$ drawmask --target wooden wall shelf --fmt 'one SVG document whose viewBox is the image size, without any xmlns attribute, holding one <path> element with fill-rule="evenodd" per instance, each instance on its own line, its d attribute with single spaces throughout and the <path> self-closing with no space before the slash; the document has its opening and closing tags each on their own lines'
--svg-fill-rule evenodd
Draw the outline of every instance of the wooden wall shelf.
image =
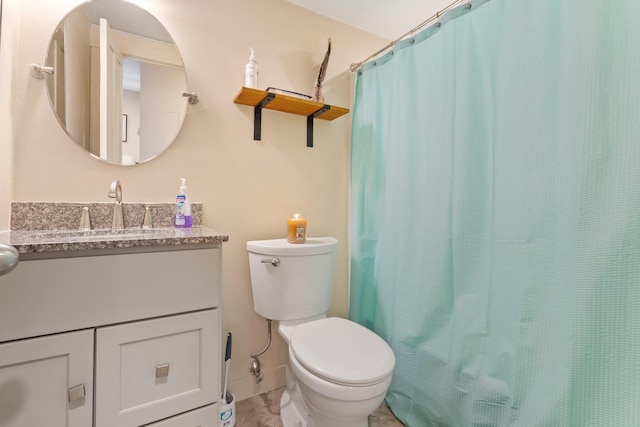
<svg viewBox="0 0 640 427">
<path fill-rule="evenodd" d="M 346 114 L 349 113 L 349 109 L 316 102 L 293 96 L 278 94 L 257 89 L 242 87 L 240 91 L 234 99 L 234 103 L 239 104 L 246 105 L 254 107 L 254 140 L 261 140 L 261 123 L 262 109 L 269 109 L 293 114 L 302 115 L 307 117 L 307 147 L 313 147 L 313 120 L 316 118 L 326 120 L 333 120 Z"/>
</svg>

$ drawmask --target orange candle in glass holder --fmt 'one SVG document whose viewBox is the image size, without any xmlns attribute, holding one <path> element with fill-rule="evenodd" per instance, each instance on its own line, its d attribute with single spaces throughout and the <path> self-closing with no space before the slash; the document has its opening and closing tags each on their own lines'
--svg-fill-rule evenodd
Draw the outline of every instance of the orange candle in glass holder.
<svg viewBox="0 0 640 427">
<path fill-rule="evenodd" d="M 287 222 L 288 228 L 287 238 L 288 242 L 294 244 L 305 243 L 306 237 L 307 221 L 303 214 L 297 213 L 293 213 L 289 218 Z"/>
</svg>

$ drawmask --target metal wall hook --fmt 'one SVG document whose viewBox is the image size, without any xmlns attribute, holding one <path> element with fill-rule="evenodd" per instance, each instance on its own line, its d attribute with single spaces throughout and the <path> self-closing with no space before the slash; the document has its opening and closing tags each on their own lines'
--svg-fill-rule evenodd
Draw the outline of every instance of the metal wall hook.
<svg viewBox="0 0 640 427">
<path fill-rule="evenodd" d="M 197 94 L 194 92 L 190 92 L 182 91 L 182 93 L 181 95 L 188 98 L 188 102 L 193 105 L 197 104 L 199 101 Z"/>
<path fill-rule="evenodd" d="M 43 66 L 33 63 L 31 64 L 30 65 L 30 71 L 32 76 L 37 79 L 44 79 L 44 75 L 45 73 L 53 75 L 54 73 L 54 68 L 52 67 Z"/>
</svg>

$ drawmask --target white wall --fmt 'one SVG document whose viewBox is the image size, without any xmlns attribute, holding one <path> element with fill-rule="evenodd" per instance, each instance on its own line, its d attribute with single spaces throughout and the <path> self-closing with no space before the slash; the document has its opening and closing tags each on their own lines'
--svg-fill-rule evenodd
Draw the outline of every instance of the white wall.
<svg viewBox="0 0 640 427">
<path fill-rule="evenodd" d="M 19 11 L 19 0 L 2 0 L 2 24 L 0 38 L 0 231 L 10 229 L 10 203 L 13 198 L 13 125 L 11 118 L 11 112 L 12 104 L 10 96 L 12 89 L 12 73 L 14 61 L 13 49 L 14 35 L 17 31 L 17 22 L 8 19 L 7 16 L 15 16 Z"/>
<path fill-rule="evenodd" d="M 333 49 L 324 89 L 326 102 L 351 108 L 349 63 L 362 59 L 385 44 L 385 40 L 309 12 L 283 0 L 192 0 L 184 3 L 171 0 L 137 0 L 163 22 L 181 49 L 187 71 L 189 91 L 196 91 L 201 102 L 189 107 L 183 128 L 174 144 L 154 161 L 133 167 L 113 166 L 90 158 L 86 152 L 71 142 L 51 112 L 43 82 L 29 76 L 27 64 L 44 61 L 49 38 L 59 21 L 80 0 L 3 0 L 13 6 L 2 19 L 15 25 L 14 40 L 2 38 L 0 94 L 0 201 L 5 212 L 9 201 L 106 201 L 109 184 L 116 178 L 122 182 L 125 201 L 173 202 L 181 177 L 186 177 L 193 201 L 204 203 L 204 224 L 231 236 L 223 248 L 222 283 L 223 334 L 233 332 L 233 355 L 229 386 L 240 399 L 283 385 L 282 366 L 287 362 L 286 348 L 274 328 L 274 343 L 261 359 L 266 380 L 257 387 L 249 373 L 250 353 L 260 350 L 266 341 L 266 322 L 253 312 L 246 248 L 246 240 L 285 237 L 287 215 L 294 210 L 307 213 L 310 235 L 336 237 L 340 243 L 336 262 L 334 291 L 330 315 L 347 316 L 348 162 L 351 115 L 330 122 L 316 120 L 314 149 L 305 147 L 306 118 L 272 111 L 263 112 L 262 141 L 253 141 L 253 109 L 232 103 L 244 80 L 244 67 L 251 47 L 255 49 L 260 68 L 259 87 L 274 86 L 311 94 L 319 63 L 324 55 L 328 36 L 332 37 Z M 12 70 L 10 92 L 5 76 Z M 6 128 L 13 120 L 13 135 Z M 13 148 L 15 160 L 7 160 Z"/>
</svg>

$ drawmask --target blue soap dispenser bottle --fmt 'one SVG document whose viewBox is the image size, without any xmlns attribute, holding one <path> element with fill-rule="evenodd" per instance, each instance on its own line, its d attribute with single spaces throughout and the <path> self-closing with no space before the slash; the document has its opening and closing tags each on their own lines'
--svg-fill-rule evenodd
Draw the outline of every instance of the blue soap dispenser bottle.
<svg viewBox="0 0 640 427">
<path fill-rule="evenodd" d="M 192 228 L 192 223 L 191 206 L 186 185 L 186 179 L 181 177 L 181 185 L 179 189 L 179 193 L 176 197 L 176 211 L 175 215 L 174 224 L 176 228 Z"/>
</svg>

